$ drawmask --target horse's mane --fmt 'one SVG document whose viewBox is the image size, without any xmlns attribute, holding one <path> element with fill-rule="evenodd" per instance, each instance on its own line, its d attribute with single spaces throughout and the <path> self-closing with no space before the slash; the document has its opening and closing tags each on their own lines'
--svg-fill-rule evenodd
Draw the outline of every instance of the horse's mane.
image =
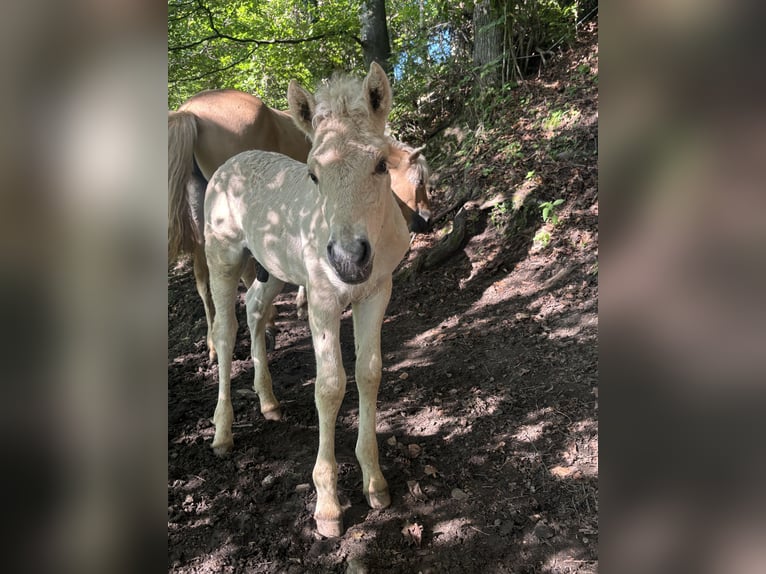
<svg viewBox="0 0 766 574">
<path fill-rule="evenodd" d="M 369 110 L 362 89 L 362 80 L 348 75 L 335 73 L 332 77 L 317 88 L 315 96 L 316 105 L 313 122 L 315 128 L 320 121 L 325 119 L 343 117 L 350 118 L 355 125 L 363 125 L 369 121 Z"/>
<path fill-rule="evenodd" d="M 391 136 L 388 128 L 386 131 L 386 136 L 391 146 L 403 152 L 409 156 L 414 152 L 416 148 L 398 140 Z M 424 181 L 428 180 L 430 176 L 430 168 L 423 154 L 421 152 L 415 160 L 414 165 L 416 165 L 421 176 Z"/>
</svg>

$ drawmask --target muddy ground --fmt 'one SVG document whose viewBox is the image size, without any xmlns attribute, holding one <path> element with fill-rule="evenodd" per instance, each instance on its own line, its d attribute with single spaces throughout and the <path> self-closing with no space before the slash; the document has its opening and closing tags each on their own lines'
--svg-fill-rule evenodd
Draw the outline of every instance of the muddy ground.
<svg viewBox="0 0 766 574">
<path fill-rule="evenodd" d="M 554 573 L 597 572 L 598 506 L 597 286 L 598 282 L 597 107 L 598 50 L 596 28 L 591 25 L 571 48 L 524 86 L 525 103 L 511 106 L 494 128 L 481 133 L 460 125 L 441 132 L 428 157 L 438 176 L 431 196 L 438 219 L 433 233 L 417 236 L 401 269 L 411 268 L 419 256 L 434 249 L 449 231 L 457 209 L 470 199 L 466 241 L 445 262 L 407 277 L 397 277 L 383 330 L 384 372 L 378 402 L 379 458 L 393 497 L 389 509 L 370 511 L 361 493 L 361 472 L 354 458 L 358 399 L 353 376 L 353 336 L 349 311 L 342 320 L 342 346 L 349 382 L 336 427 L 336 452 L 346 531 L 342 537 L 328 540 L 315 534 L 312 512 L 317 497 L 310 479 L 318 442 L 317 417 L 313 402 L 315 364 L 308 325 L 295 317 L 294 287 L 280 294 L 277 348 L 270 356 L 271 374 L 285 414 L 279 423 L 262 419 L 254 392 L 242 290 L 238 310 L 240 326 L 233 370 L 235 450 L 225 459 L 215 457 L 210 447 L 217 392 L 216 368 L 207 361 L 204 314 L 188 263 L 169 270 L 168 443 L 168 571 L 188 573 L 229 572 Z M 539 203 L 561 198 L 558 224 L 543 224 Z M 455 161 L 470 147 L 470 161 Z"/>
</svg>

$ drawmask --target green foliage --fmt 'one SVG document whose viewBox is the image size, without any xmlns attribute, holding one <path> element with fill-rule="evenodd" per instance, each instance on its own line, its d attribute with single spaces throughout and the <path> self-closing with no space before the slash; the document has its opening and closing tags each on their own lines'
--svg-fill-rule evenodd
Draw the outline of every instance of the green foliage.
<svg viewBox="0 0 766 574">
<path fill-rule="evenodd" d="M 261 96 L 269 105 L 285 109 L 287 84 L 293 78 L 310 88 L 337 70 L 362 74 L 364 69 L 359 18 L 361 0 L 269 0 L 168 0 L 168 106 L 174 109 L 193 94 L 206 89 L 237 88 Z M 420 142 L 467 112 L 475 122 L 491 121 L 494 113 L 513 105 L 524 105 L 523 97 L 516 88 L 520 78 L 536 69 L 552 52 L 573 38 L 575 20 L 587 0 L 493 0 L 494 25 L 503 27 L 501 65 L 504 79 L 494 90 L 477 90 L 477 79 L 483 71 L 473 65 L 473 0 L 458 3 L 447 0 L 390 0 L 386 3 L 393 67 L 392 80 L 395 96 L 391 119 L 395 135 L 411 143 Z"/>
<path fill-rule="evenodd" d="M 290 0 L 271 0 L 267 2 L 255 2 L 240 0 L 168 0 L 168 33 L 169 59 L 168 82 L 168 105 L 173 108 L 198 91 L 217 88 L 236 88 L 259 95 L 274 107 L 285 107 L 287 85 L 292 78 L 310 87 L 336 70 L 359 70 L 363 67 L 361 49 L 353 38 L 359 33 L 358 4 L 331 0 L 319 3 Z"/>
<path fill-rule="evenodd" d="M 558 206 L 564 203 L 563 199 L 560 198 L 553 201 L 542 202 L 539 206 L 541 210 L 542 219 L 545 224 L 549 224 L 551 227 L 555 227 L 559 222 L 557 211 Z M 533 239 L 538 242 L 544 247 L 547 247 L 551 239 L 551 234 L 547 227 L 539 230 Z"/>
<path fill-rule="evenodd" d="M 494 226 L 500 231 L 504 231 L 508 222 L 508 215 L 511 210 L 508 202 L 504 201 L 495 205 L 490 213 L 490 219 Z"/>
<path fill-rule="evenodd" d="M 561 205 L 565 201 L 560 198 L 552 202 L 544 202 L 540 204 L 540 207 L 543 221 L 546 223 L 550 222 L 554 226 L 558 224 L 559 220 L 558 216 L 556 212 L 556 208 Z"/>
</svg>

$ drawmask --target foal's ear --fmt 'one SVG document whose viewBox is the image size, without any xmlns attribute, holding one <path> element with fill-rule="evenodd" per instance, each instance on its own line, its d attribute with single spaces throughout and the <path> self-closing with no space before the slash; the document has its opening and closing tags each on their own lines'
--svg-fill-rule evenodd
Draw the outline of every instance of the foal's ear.
<svg viewBox="0 0 766 574">
<path fill-rule="evenodd" d="M 313 95 L 302 88 L 295 80 L 291 80 L 289 84 L 287 96 L 289 108 L 289 112 L 295 124 L 304 132 L 310 136 L 313 136 L 313 119 L 316 105 L 315 100 Z"/>
<path fill-rule="evenodd" d="M 383 134 L 385 127 L 387 118 L 392 106 L 392 96 L 390 84 L 385 72 L 381 66 L 375 62 L 371 62 L 370 69 L 363 83 L 363 91 L 369 107 L 373 128 Z"/>
</svg>

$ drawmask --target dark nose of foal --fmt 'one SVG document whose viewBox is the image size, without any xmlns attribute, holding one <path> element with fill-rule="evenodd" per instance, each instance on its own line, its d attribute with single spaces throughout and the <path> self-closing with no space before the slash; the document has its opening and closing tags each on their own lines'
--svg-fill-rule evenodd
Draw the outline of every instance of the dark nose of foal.
<svg viewBox="0 0 766 574">
<path fill-rule="evenodd" d="M 331 239 L 327 246 L 328 259 L 341 280 L 350 284 L 356 284 L 367 280 L 371 272 L 372 266 L 372 250 L 367 238 L 358 238 L 346 243 L 341 243 Z"/>
</svg>

